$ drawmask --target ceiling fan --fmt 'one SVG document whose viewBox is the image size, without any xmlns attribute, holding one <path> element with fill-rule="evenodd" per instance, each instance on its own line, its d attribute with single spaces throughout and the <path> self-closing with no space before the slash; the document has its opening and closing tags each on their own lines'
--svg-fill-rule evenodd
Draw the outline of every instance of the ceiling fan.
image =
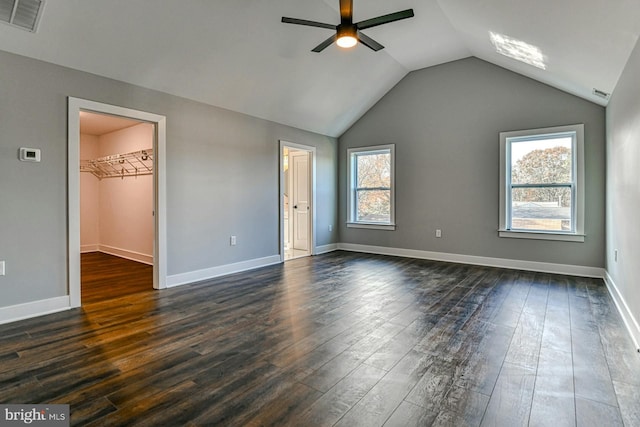
<svg viewBox="0 0 640 427">
<path fill-rule="evenodd" d="M 353 0 L 340 0 L 340 11 L 341 23 L 338 25 L 327 24 L 319 22 L 294 18 L 283 17 L 281 22 L 285 23 L 309 26 L 330 29 L 336 31 L 336 33 L 315 47 L 312 52 L 319 53 L 333 43 L 336 42 L 338 46 L 345 48 L 353 47 L 359 42 L 377 52 L 385 47 L 360 31 L 369 28 L 396 21 L 413 17 L 414 15 L 413 9 L 409 9 L 358 22 L 353 24 Z"/>
</svg>

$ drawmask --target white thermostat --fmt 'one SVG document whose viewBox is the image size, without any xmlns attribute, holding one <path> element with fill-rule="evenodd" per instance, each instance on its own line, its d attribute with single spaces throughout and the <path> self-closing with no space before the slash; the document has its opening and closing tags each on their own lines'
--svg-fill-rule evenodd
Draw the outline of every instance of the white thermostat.
<svg viewBox="0 0 640 427">
<path fill-rule="evenodd" d="M 21 161 L 40 162 L 41 160 L 41 151 L 40 149 L 21 147 L 19 151 L 19 158 Z"/>
</svg>

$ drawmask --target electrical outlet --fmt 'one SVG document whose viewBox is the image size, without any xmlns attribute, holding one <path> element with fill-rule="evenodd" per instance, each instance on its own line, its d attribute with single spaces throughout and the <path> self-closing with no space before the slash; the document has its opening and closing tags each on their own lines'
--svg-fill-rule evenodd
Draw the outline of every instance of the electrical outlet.
<svg viewBox="0 0 640 427">
<path fill-rule="evenodd" d="M 436 229 L 435 233 L 435 237 L 437 238 L 441 238 L 442 236 L 442 230 L 440 229 Z"/>
<path fill-rule="evenodd" d="M 235 237 L 234 235 L 230 237 L 230 244 L 231 246 L 235 246 L 237 242 L 236 235 Z"/>
<path fill-rule="evenodd" d="M 5 261 L 3 260 L 4 261 L 0 261 L 0 276 L 4 276 L 5 274 Z"/>
</svg>

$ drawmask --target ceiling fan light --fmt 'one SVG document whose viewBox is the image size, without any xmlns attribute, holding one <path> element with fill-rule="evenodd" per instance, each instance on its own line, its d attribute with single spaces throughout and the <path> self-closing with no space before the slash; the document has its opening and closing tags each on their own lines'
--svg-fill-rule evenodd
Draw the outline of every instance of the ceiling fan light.
<svg viewBox="0 0 640 427">
<path fill-rule="evenodd" d="M 345 35 L 338 38 L 336 42 L 339 47 L 344 48 L 350 48 L 356 45 L 357 43 L 357 38 L 354 37 L 349 35 Z"/>
<path fill-rule="evenodd" d="M 357 34 L 357 30 L 355 26 L 356 25 L 344 23 L 338 26 L 337 33 L 337 38 L 336 42 L 339 47 L 344 48 L 350 48 L 356 45 L 358 41 Z"/>
</svg>

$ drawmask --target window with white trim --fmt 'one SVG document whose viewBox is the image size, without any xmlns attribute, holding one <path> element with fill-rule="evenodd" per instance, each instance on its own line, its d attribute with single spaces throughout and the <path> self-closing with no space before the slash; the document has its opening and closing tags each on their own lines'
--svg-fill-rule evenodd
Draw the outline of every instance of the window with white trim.
<svg viewBox="0 0 640 427">
<path fill-rule="evenodd" d="M 551 240 L 584 241 L 584 141 L 584 126 L 580 124 L 567 126 L 500 133 L 501 152 L 500 225 L 499 236 L 504 237 L 529 238 Z"/>
<path fill-rule="evenodd" d="M 395 229 L 394 184 L 394 144 L 371 147 L 353 148 L 347 150 L 348 160 L 347 172 L 348 180 L 348 216 L 347 227 L 390 229 Z"/>
</svg>

